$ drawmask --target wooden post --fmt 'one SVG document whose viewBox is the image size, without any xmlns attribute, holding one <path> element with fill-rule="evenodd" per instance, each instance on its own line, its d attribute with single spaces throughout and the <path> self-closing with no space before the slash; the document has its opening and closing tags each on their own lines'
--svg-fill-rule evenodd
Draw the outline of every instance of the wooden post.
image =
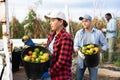
<svg viewBox="0 0 120 80">
<path fill-rule="evenodd" d="M 69 34 L 70 33 L 69 20 L 69 10 L 68 5 L 65 5 L 65 10 L 66 20 L 68 24 L 67 28 L 66 26 L 66 30 Z"/>
<path fill-rule="evenodd" d="M 10 46 L 9 32 L 9 26 L 8 13 L 8 0 L 0 0 L 0 3 L 4 4 L 3 5 L 3 10 L 4 14 L 1 21 L 2 25 L 2 30 L 3 38 L 4 48 L 5 60 L 6 66 L 1 80 L 13 80 L 12 73 L 12 64 L 11 59 L 12 61 L 11 55 L 11 51 L 9 50 Z"/>
</svg>

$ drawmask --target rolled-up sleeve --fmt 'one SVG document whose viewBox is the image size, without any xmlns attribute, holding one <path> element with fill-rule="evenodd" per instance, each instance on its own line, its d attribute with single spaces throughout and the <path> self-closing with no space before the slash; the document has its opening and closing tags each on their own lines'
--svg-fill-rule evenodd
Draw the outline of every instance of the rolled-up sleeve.
<svg viewBox="0 0 120 80">
<path fill-rule="evenodd" d="M 80 40 L 79 35 L 80 37 L 79 33 L 80 32 L 77 32 L 74 39 L 74 51 L 75 51 L 80 48 L 79 43 L 79 38 Z"/>
</svg>

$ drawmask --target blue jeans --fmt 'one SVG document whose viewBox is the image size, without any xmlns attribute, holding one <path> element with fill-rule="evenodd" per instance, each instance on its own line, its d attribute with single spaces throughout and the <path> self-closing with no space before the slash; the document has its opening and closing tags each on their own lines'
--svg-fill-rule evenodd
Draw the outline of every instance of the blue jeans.
<svg viewBox="0 0 120 80">
<path fill-rule="evenodd" d="M 88 67 L 89 75 L 89 79 L 92 80 L 97 80 L 98 72 L 98 66 L 94 67 Z M 86 66 L 84 64 L 84 66 L 81 70 L 80 68 L 77 64 L 76 73 L 76 80 L 82 80 L 84 75 L 85 69 L 86 71 Z"/>
</svg>

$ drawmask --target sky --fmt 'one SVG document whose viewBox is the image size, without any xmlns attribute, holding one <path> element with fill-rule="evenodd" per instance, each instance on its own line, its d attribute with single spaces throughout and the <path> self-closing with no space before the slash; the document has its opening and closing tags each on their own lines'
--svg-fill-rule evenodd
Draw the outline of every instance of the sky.
<svg viewBox="0 0 120 80">
<path fill-rule="evenodd" d="M 79 17 L 84 15 L 87 14 L 91 15 L 92 17 L 96 16 L 100 18 L 103 17 L 104 17 L 105 13 L 109 12 L 112 13 L 113 17 L 120 17 L 120 9 L 119 5 L 120 1 L 118 0 L 8 0 L 8 7 L 9 11 L 8 12 L 9 16 L 9 20 L 11 20 L 12 16 L 16 16 L 16 17 L 20 22 L 24 20 L 27 15 L 30 8 L 33 8 L 37 14 L 38 17 L 44 20 L 44 15 L 50 12 L 51 10 L 56 9 L 60 10 L 64 12 L 68 12 L 65 10 L 68 9 L 69 13 L 69 19 L 70 19 L 74 21 L 79 21 Z M 2 11 L 1 7 L 0 9 L 0 13 Z M 65 7 L 67 4 L 67 8 Z"/>
</svg>

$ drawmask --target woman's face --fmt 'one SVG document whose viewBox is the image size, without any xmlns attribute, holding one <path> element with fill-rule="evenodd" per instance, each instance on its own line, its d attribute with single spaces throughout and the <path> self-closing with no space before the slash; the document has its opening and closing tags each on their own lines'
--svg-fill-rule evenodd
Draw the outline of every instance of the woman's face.
<svg viewBox="0 0 120 80">
<path fill-rule="evenodd" d="M 54 18 L 50 18 L 50 23 L 51 29 L 55 31 L 59 30 L 62 24 L 62 20 L 58 21 L 60 20 Z"/>
</svg>

